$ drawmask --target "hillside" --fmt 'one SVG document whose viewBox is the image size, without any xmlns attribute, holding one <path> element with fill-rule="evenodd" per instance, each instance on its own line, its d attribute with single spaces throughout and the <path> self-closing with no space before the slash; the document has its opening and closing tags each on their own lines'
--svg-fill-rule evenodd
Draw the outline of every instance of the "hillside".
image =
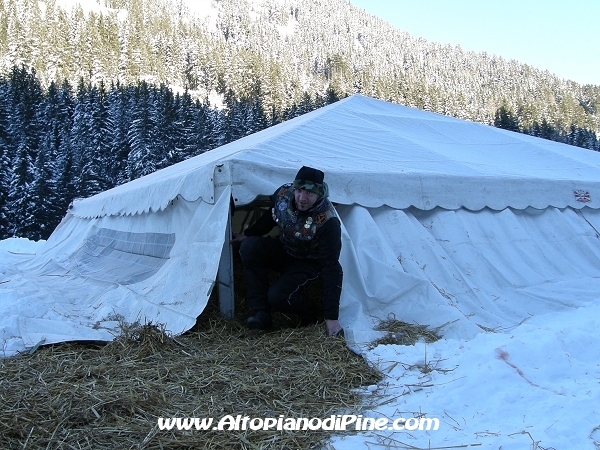
<svg viewBox="0 0 600 450">
<path fill-rule="evenodd" d="M 97 0 L 86 0 L 82 6 L 73 1 L 7 0 L 1 6 L 0 40 L 1 68 L 5 74 L 15 65 L 34 68 L 43 85 L 68 78 L 74 85 L 81 78 L 92 83 L 118 81 L 126 85 L 141 80 L 189 89 L 198 98 L 215 100 L 230 90 L 241 100 L 261 97 L 266 110 L 273 114 L 300 102 L 305 95 L 324 95 L 329 88 L 342 96 L 358 92 L 366 95 L 460 118 L 504 127 L 595 149 L 599 127 L 600 88 L 560 79 L 547 72 L 513 60 L 508 61 L 494 55 L 464 51 L 460 48 L 416 39 L 343 0 Z"/>
</svg>

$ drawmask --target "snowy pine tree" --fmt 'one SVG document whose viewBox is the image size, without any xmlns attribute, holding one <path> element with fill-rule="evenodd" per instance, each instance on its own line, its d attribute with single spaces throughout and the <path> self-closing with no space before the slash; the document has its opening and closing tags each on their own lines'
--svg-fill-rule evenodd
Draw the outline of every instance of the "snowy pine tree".
<svg viewBox="0 0 600 450">
<path fill-rule="evenodd" d="M 30 238 L 35 239 L 39 227 L 35 221 L 35 209 L 32 201 L 31 186 L 33 179 L 33 166 L 31 158 L 31 151 L 23 142 L 18 149 L 13 159 L 12 164 L 13 169 L 10 180 L 8 195 L 8 206 L 7 210 L 10 224 L 8 231 L 9 236 Z"/>
<path fill-rule="evenodd" d="M 127 169 L 127 162 L 130 151 L 130 145 L 128 137 L 128 133 L 131 117 L 131 111 L 130 104 L 132 88 L 123 87 L 118 83 L 112 85 L 107 95 L 108 119 L 108 127 L 110 130 L 107 137 L 109 144 L 108 154 L 110 155 L 111 163 L 108 174 L 108 181 L 111 186 L 116 186 L 124 183 L 130 181 Z"/>
<path fill-rule="evenodd" d="M 104 85 L 100 83 L 97 87 L 93 86 L 88 90 L 86 98 L 84 121 L 88 128 L 86 135 L 88 139 L 85 146 L 80 147 L 80 177 L 79 194 L 85 198 L 111 188 L 109 175 L 112 171 L 113 159 L 110 154 L 110 134 L 107 128 L 109 124 Z"/>
<path fill-rule="evenodd" d="M 131 119 L 130 126 L 128 130 L 128 140 L 131 150 L 128 156 L 127 167 L 129 178 L 133 180 L 141 176 L 154 172 L 157 168 L 157 163 L 154 153 L 153 155 L 154 148 L 152 140 L 152 134 L 154 126 L 152 119 L 152 112 L 154 97 L 149 86 L 146 82 L 139 82 L 134 92 L 131 115 Z"/>
</svg>

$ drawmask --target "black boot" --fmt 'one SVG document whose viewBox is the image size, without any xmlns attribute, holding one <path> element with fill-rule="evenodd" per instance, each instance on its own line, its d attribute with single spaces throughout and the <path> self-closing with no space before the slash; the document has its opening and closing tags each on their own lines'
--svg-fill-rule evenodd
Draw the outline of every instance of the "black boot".
<svg viewBox="0 0 600 450">
<path fill-rule="evenodd" d="M 258 311 L 255 315 L 248 318 L 246 322 L 246 326 L 251 329 L 255 329 L 264 330 L 271 328 L 272 324 L 272 321 L 270 313 L 263 311 Z"/>
</svg>

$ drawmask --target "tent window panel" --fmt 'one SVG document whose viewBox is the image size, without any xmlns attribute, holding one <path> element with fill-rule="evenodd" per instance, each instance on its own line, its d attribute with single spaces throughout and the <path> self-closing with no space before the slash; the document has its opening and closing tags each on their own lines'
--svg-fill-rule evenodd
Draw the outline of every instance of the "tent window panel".
<svg viewBox="0 0 600 450">
<path fill-rule="evenodd" d="M 168 260 L 175 241 L 175 234 L 147 232 L 143 233 L 126 232 L 111 229 L 94 227 L 91 234 L 84 241 L 82 246 L 72 257 L 70 267 L 80 275 L 103 281 L 115 282 L 121 284 L 133 284 L 144 280 L 155 274 L 164 264 Z"/>
<path fill-rule="evenodd" d="M 148 232 L 142 233 L 125 232 L 106 228 L 96 228 L 97 232 L 86 239 L 86 243 L 89 242 L 91 246 L 96 246 L 100 248 L 108 248 L 123 252 L 168 259 L 171 250 L 175 242 L 175 234 L 157 233 Z"/>
</svg>

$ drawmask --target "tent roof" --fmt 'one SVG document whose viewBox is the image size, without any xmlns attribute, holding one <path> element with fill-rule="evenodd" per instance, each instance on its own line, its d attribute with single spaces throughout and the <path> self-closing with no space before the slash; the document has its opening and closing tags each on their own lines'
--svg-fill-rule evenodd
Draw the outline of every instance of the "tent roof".
<svg viewBox="0 0 600 450">
<path fill-rule="evenodd" d="M 280 185 L 291 180 L 301 165 L 320 167 L 325 173 L 333 201 L 340 204 L 357 204 L 368 207 L 386 205 L 399 209 L 414 207 L 425 210 L 436 208 L 480 210 L 487 207 L 498 211 L 510 206 L 515 209 L 557 207 L 600 207 L 600 154 L 596 152 L 378 100 L 355 94 L 345 99 L 236 141 L 92 197 L 76 201 L 71 212 L 80 217 L 132 214 L 162 210 L 177 196 L 192 202 L 200 198 L 209 203 L 215 202 L 215 182 L 230 184 L 236 204 L 248 204 L 261 194 L 270 194 Z M 219 179 L 218 171 L 224 166 L 227 179 Z"/>
</svg>

